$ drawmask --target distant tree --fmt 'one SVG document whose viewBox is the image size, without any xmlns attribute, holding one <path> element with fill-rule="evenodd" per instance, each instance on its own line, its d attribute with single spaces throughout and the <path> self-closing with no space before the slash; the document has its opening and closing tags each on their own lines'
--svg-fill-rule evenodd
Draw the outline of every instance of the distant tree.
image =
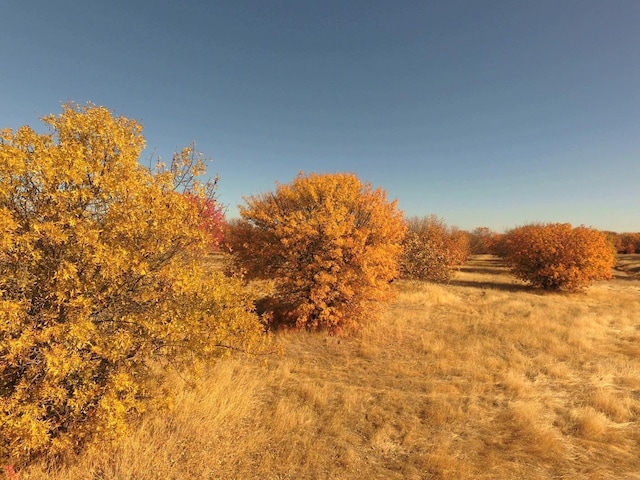
<svg viewBox="0 0 640 480">
<path fill-rule="evenodd" d="M 496 235 L 490 251 L 491 254 L 504 258 L 507 256 L 507 248 L 506 243 L 507 235 L 504 233 L 498 233 Z"/>
<path fill-rule="evenodd" d="M 505 237 L 505 247 L 506 259 L 515 276 L 534 285 L 547 289 L 563 289 L 571 291 L 587 287 L 595 280 L 609 279 L 613 276 L 611 270 L 616 261 L 614 249 L 603 232 L 582 226 L 574 228 L 569 224 L 531 224 L 516 228 L 507 233 Z"/>
<path fill-rule="evenodd" d="M 471 252 L 470 249 L 470 237 L 469 233 L 456 227 L 449 227 L 448 242 L 451 255 L 451 262 L 452 266 L 461 266 L 467 261 Z"/>
<path fill-rule="evenodd" d="M 401 242 L 405 228 L 395 201 L 388 202 L 384 191 L 362 183 L 354 174 L 299 174 L 292 183 L 277 186 L 276 191 L 247 198 L 245 206 L 240 207 L 241 220 L 230 225 L 227 241 L 231 249 L 236 267 L 243 270 L 249 278 L 275 279 L 276 293 L 272 301 L 276 323 L 312 330 L 325 330 L 334 335 L 358 327 L 373 316 L 377 302 L 388 298 L 390 293 L 388 282 L 397 276 Z"/>
<path fill-rule="evenodd" d="M 631 254 L 635 253 L 640 252 L 640 233 L 632 233 L 628 232 L 626 233 L 622 233 L 617 235 L 617 252 L 623 254 Z"/>
<path fill-rule="evenodd" d="M 482 254 L 492 254 L 495 252 L 494 248 L 498 242 L 499 234 L 486 227 L 476 227 L 470 234 L 470 252 L 475 255 Z"/>
<path fill-rule="evenodd" d="M 602 233 L 604 234 L 607 240 L 614 248 L 617 253 L 622 253 L 622 245 L 621 236 L 619 233 L 611 231 L 603 231 Z"/>
<path fill-rule="evenodd" d="M 196 203 L 203 201 L 207 186 L 193 181 L 205 169 L 188 148 L 175 156 L 169 168 L 159 164 L 153 172 L 138 163 L 144 140 L 139 123 L 122 117 L 115 117 L 104 107 L 66 105 L 61 115 L 43 117 L 51 132 L 40 135 L 28 126 L 0 132 L 0 464 L 22 463 L 40 455 L 50 457 L 80 449 L 91 439 L 116 436 L 124 430 L 128 416 L 145 408 L 145 403 L 156 387 L 150 364 L 185 366 L 193 359 L 220 355 L 232 348 L 250 349 L 264 341 L 263 329 L 252 309 L 252 302 L 238 280 L 204 270 L 200 261 L 209 244 Z"/>
<path fill-rule="evenodd" d="M 403 254 L 401 262 L 401 274 L 403 278 L 423 280 L 445 283 L 450 280 L 452 273 L 452 267 L 463 264 L 469 253 L 469 237 L 465 232 L 448 227 L 443 220 L 434 215 L 424 217 L 413 217 L 406 220 L 408 231 L 403 242 Z"/>
</svg>

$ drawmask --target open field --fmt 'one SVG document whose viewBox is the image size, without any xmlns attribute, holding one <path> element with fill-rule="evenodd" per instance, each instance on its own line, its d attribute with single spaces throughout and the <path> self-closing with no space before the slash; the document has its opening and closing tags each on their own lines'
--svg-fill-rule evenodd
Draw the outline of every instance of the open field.
<svg viewBox="0 0 640 480">
<path fill-rule="evenodd" d="M 448 286 L 397 281 L 398 297 L 381 320 L 374 322 L 355 338 L 333 338 L 318 334 L 278 334 L 286 355 L 263 358 L 234 358 L 211 367 L 195 390 L 172 372 L 166 379 L 178 393 L 175 409 L 165 416 L 146 415 L 116 447 L 102 447 L 81 457 L 75 467 L 48 473 L 35 467 L 19 473 L 21 479 L 365 479 L 640 479 L 640 256 L 624 256 L 613 282 L 600 282 L 585 292 L 576 294 L 542 293 L 511 278 L 497 260 L 488 256 L 474 257 Z"/>
</svg>

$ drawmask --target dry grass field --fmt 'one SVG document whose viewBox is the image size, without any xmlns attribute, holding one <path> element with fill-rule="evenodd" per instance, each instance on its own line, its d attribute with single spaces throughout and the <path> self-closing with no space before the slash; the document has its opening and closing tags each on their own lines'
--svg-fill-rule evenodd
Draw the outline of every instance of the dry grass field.
<svg viewBox="0 0 640 480">
<path fill-rule="evenodd" d="M 625 256 L 611 282 L 601 282 L 581 294 L 544 293 L 514 281 L 492 256 L 474 257 L 448 285 L 397 282 L 398 296 L 384 317 L 353 338 L 335 338 L 317 334 L 284 333 L 277 336 L 286 354 L 264 358 L 235 357 L 212 366 L 193 389 L 171 371 L 166 380 L 177 393 L 177 404 L 168 415 L 147 414 L 116 447 L 102 446 L 77 459 L 75 466 L 48 472 L 36 466 L 18 473 L 22 479 L 387 479 L 640 479 L 640 256 Z"/>
</svg>

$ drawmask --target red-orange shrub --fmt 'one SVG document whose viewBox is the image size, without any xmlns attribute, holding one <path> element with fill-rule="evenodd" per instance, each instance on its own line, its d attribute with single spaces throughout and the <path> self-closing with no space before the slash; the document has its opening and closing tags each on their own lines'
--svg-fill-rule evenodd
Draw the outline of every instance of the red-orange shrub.
<svg viewBox="0 0 640 480">
<path fill-rule="evenodd" d="M 511 266 L 512 272 L 515 276 L 536 286 L 548 289 L 576 290 L 586 287 L 596 280 L 610 279 L 612 275 L 611 270 L 616 261 L 614 249 L 603 232 L 582 226 L 574 228 L 569 224 L 532 224 L 516 228 L 506 234 L 504 245 L 507 263 Z"/>
<path fill-rule="evenodd" d="M 451 265 L 457 267 L 463 265 L 468 259 L 471 252 L 470 247 L 470 238 L 469 233 L 456 227 L 450 227 L 447 239 L 448 241 L 448 245 L 451 256 Z"/>
<path fill-rule="evenodd" d="M 200 219 L 200 228 L 204 233 L 210 248 L 214 250 L 218 250 L 223 241 L 226 228 L 226 221 L 223 206 L 217 202 L 215 198 L 207 196 L 202 197 L 189 192 L 185 192 L 185 198 L 194 207 Z"/>
<path fill-rule="evenodd" d="M 396 207 L 396 202 L 388 202 L 384 191 L 362 183 L 354 174 L 300 174 L 292 183 L 277 186 L 276 191 L 247 198 L 245 206 L 240 207 L 241 220 L 229 225 L 227 242 L 233 254 L 235 266 L 244 271 L 248 278 L 274 279 L 276 283 L 276 297 L 265 303 L 274 306 L 275 323 L 316 330 L 326 330 L 333 334 L 359 327 L 363 320 L 371 318 L 377 301 L 388 298 L 390 292 L 389 281 L 398 275 L 398 260 L 405 229 L 401 213 Z"/>
</svg>

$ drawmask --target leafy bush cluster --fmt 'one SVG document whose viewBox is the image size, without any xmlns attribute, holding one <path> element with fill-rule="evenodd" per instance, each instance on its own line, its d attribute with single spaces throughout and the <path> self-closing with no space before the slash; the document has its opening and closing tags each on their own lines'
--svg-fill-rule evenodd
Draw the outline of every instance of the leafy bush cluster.
<svg viewBox="0 0 640 480">
<path fill-rule="evenodd" d="M 394 202 L 388 202 L 384 191 L 362 183 L 354 174 L 300 175 L 290 184 L 277 186 L 276 191 L 248 198 L 245 206 L 240 209 L 242 219 L 231 226 L 228 233 L 228 243 L 234 256 L 236 266 L 244 271 L 249 278 L 267 278 L 276 280 L 276 293 L 271 302 L 275 322 L 299 328 L 327 331 L 334 334 L 359 327 L 362 321 L 373 316 L 376 301 L 387 298 L 390 291 L 388 282 L 398 275 L 398 258 L 401 252 L 401 243 L 405 230 L 401 213 Z"/>
<path fill-rule="evenodd" d="M 562 289 L 572 291 L 586 287 L 595 280 L 608 279 L 612 276 L 611 269 L 616 262 L 615 251 L 603 232 L 582 226 L 574 228 L 569 224 L 555 224 L 532 224 L 516 228 L 507 233 L 504 241 L 505 257 L 515 276 L 536 286 L 551 290 Z"/>
<path fill-rule="evenodd" d="M 469 237 L 467 233 L 447 226 L 444 221 L 432 215 L 427 217 L 414 217 L 406 220 L 408 230 L 403 242 L 403 254 L 401 260 L 401 274 L 404 278 L 445 283 L 450 280 L 452 273 L 452 267 L 462 265 L 466 260 L 469 254 Z"/>
<path fill-rule="evenodd" d="M 196 205 L 205 202 L 208 187 L 193 180 L 204 171 L 204 164 L 188 149 L 175 156 L 169 168 L 159 163 L 153 172 L 137 163 L 144 141 L 139 123 L 122 117 L 114 118 L 107 109 L 90 105 L 79 108 L 68 104 L 61 115 L 43 117 L 51 132 L 42 135 L 27 127 L 0 131 L 0 461 L 20 463 L 45 452 L 49 457 L 75 450 L 94 437 L 110 437 L 123 431 L 127 414 L 145 409 L 145 399 L 154 389 L 149 367 L 151 362 L 187 363 L 191 358 L 219 355 L 228 347 L 251 348 L 263 342 L 262 328 L 239 281 L 203 271 L 200 260 L 210 246 L 209 232 L 201 227 L 205 219 Z"/>
<path fill-rule="evenodd" d="M 496 254 L 496 250 L 500 240 L 501 235 L 498 233 L 493 231 L 487 227 L 477 227 L 469 234 L 470 248 L 470 253 L 475 255 L 486 254 Z"/>
<path fill-rule="evenodd" d="M 640 233 L 621 233 L 617 234 L 613 233 L 613 242 L 616 249 L 617 253 L 624 254 L 629 254 L 640 253 Z"/>
</svg>

